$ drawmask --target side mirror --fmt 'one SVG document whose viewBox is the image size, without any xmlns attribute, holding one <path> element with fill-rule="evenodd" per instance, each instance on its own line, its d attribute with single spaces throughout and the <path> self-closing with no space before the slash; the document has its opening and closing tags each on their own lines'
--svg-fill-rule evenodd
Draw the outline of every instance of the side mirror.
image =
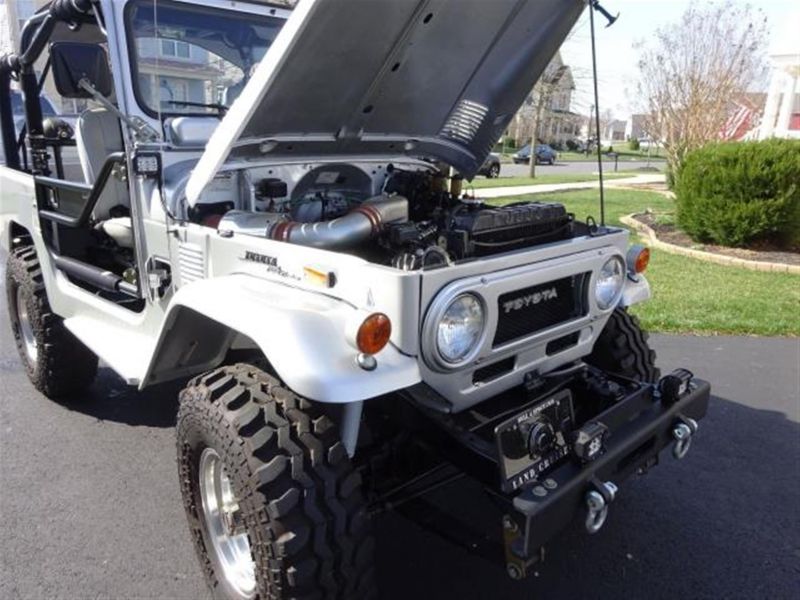
<svg viewBox="0 0 800 600">
<path fill-rule="evenodd" d="M 113 82 L 107 56 L 105 51 L 100 45 L 75 42 L 58 42 L 51 45 L 50 54 L 54 80 L 58 93 L 62 96 L 68 98 L 92 98 L 91 94 L 80 86 L 81 80 L 87 80 L 101 95 L 108 97 L 112 95 L 113 87 Z"/>
</svg>

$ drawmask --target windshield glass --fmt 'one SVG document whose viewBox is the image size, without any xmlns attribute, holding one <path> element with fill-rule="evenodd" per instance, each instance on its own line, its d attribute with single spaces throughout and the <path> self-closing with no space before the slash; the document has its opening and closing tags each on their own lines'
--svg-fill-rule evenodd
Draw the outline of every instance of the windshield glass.
<svg viewBox="0 0 800 600">
<path fill-rule="evenodd" d="M 285 21 L 275 16 L 217 9 L 185 3 L 154 0 L 142 0 L 131 4 L 127 14 L 127 27 L 132 40 L 131 49 L 136 96 L 142 108 L 151 115 L 200 114 L 218 114 L 238 97 L 253 69 L 271 45 Z"/>
</svg>

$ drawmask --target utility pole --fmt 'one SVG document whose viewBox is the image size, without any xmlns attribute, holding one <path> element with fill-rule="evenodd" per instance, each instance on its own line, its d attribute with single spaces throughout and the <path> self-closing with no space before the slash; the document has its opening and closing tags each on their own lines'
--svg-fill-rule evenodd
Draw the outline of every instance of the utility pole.
<svg viewBox="0 0 800 600">
<path fill-rule="evenodd" d="M 595 108 L 594 104 L 591 104 L 589 114 L 587 121 L 586 142 L 584 150 L 584 153 L 587 157 L 590 151 L 591 133 L 591 128 L 592 116 L 594 112 L 594 108 Z"/>
</svg>

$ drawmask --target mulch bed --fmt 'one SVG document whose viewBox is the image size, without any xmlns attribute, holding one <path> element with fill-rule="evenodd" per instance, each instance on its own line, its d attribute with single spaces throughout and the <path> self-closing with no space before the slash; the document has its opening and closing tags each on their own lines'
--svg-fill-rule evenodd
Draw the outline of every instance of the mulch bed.
<svg viewBox="0 0 800 600">
<path fill-rule="evenodd" d="M 748 249 L 734 248 L 710 244 L 703 244 L 693 241 L 689 236 L 672 225 L 656 223 L 655 214 L 649 213 L 635 215 L 636 219 L 652 228 L 659 239 L 664 242 L 692 249 L 705 251 L 727 256 L 750 260 L 793 265 L 800 265 L 800 249 L 789 251 L 772 247 L 766 244 L 757 248 Z"/>
</svg>

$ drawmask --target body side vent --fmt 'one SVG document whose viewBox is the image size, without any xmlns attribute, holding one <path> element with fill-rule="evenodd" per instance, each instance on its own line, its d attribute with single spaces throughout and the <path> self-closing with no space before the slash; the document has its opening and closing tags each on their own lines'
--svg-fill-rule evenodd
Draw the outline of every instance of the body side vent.
<svg viewBox="0 0 800 600">
<path fill-rule="evenodd" d="M 203 250 L 200 245 L 189 243 L 180 243 L 178 253 L 181 283 L 184 285 L 197 280 L 206 278 L 205 259 Z"/>
</svg>

